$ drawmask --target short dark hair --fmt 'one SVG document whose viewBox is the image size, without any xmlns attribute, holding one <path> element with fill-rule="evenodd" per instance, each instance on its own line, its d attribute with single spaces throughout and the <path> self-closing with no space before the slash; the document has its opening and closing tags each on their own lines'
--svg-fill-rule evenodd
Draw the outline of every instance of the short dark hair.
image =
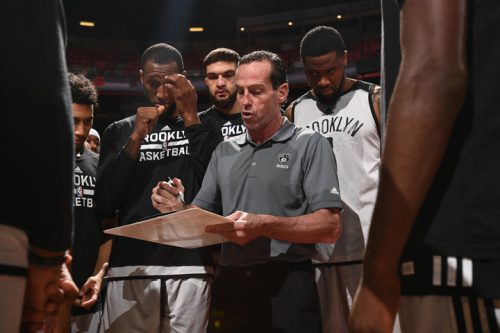
<svg viewBox="0 0 500 333">
<path fill-rule="evenodd" d="M 326 26 L 318 26 L 306 33 L 302 39 L 300 45 L 300 55 L 302 59 L 308 56 L 314 57 L 323 55 L 332 52 L 336 52 L 342 55 L 346 49 L 342 36 L 336 29 Z"/>
<path fill-rule="evenodd" d="M 141 69 L 144 69 L 145 65 L 147 61 L 151 61 L 157 64 L 164 64 L 172 62 L 176 62 L 179 72 L 183 72 L 184 68 L 183 59 L 181 54 L 178 49 L 168 44 L 164 43 L 159 43 L 151 46 L 146 49 L 143 54 L 141 58 Z"/>
<path fill-rule="evenodd" d="M 209 65 L 220 61 L 234 63 L 237 65 L 240 59 L 240 58 L 239 54 L 235 51 L 227 48 L 218 48 L 209 52 L 206 56 L 203 61 L 203 65 L 206 72 L 206 67 Z"/>
<path fill-rule="evenodd" d="M 80 73 L 81 74 L 68 73 L 68 77 L 71 91 L 72 98 L 72 102 L 78 104 L 91 105 L 95 107 L 97 106 L 97 91 L 95 87 L 92 83 L 84 74 Z"/>
<path fill-rule="evenodd" d="M 275 91 L 282 83 L 287 83 L 287 75 L 285 67 L 281 58 L 276 54 L 272 52 L 263 50 L 254 51 L 245 55 L 241 58 L 239 62 L 239 66 L 245 64 L 256 62 L 266 61 L 270 62 L 271 66 L 271 73 L 270 78 L 272 86 Z"/>
</svg>

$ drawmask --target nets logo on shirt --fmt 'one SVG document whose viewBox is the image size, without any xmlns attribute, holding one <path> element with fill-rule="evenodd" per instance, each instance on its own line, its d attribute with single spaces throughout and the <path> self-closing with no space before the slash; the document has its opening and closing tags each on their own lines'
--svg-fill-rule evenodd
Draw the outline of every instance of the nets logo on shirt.
<svg viewBox="0 0 500 333">
<path fill-rule="evenodd" d="M 280 153 L 278 156 L 278 162 L 279 162 L 276 166 L 277 168 L 288 169 L 289 167 L 288 163 L 292 157 L 293 155 L 290 153 Z"/>
<path fill-rule="evenodd" d="M 75 187 L 75 197 L 80 198 L 84 197 L 83 196 L 83 188 L 82 186 L 79 186 Z"/>
</svg>

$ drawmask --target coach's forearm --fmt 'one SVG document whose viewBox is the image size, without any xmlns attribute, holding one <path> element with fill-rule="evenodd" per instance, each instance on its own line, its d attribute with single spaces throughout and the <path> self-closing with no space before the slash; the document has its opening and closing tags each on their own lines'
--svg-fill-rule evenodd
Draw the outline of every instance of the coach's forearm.
<svg viewBox="0 0 500 333">
<path fill-rule="evenodd" d="M 340 236 L 342 227 L 340 218 L 339 209 L 320 209 L 312 213 L 294 217 L 287 217 L 267 215 L 261 215 L 265 224 L 263 228 L 263 235 L 270 238 L 280 240 L 296 243 L 333 243 L 337 241 Z"/>
</svg>

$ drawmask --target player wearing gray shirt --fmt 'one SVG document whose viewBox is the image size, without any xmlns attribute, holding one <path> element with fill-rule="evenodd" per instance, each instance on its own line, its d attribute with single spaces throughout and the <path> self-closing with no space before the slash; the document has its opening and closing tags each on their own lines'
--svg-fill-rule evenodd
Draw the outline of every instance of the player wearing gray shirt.
<svg viewBox="0 0 500 333">
<path fill-rule="evenodd" d="M 225 302 L 225 328 L 232 332 L 321 332 L 321 320 L 313 267 L 310 259 L 315 252 L 314 242 L 336 242 L 341 230 L 339 213 L 341 205 L 335 167 L 335 158 L 327 140 L 313 131 L 297 127 L 282 117 L 280 106 L 287 98 L 288 90 L 285 71 L 280 58 L 275 54 L 265 51 L 257 51 L 246 55 L 241 59 L 236 76 L 237 98 L 248 133 L 234 141 L 221 143 L 213 153 L 202 187 L 193 203 L 202 208 L 227 216 L 235 223 L 209 226 L 206 231 L 223 235 L 230 241 L 222 245 L 221 271 L 218 279 L 223 281 L 227 291 Z M 156 186 L 151 197 L 153 206 L 163 212 L 186 208 L 175 197 L 184 190 L 180 179 L 174 179 L 174 187 L 162 181 Z M 330 177 L 319 177 L 322 173 Z"/>
</svg>

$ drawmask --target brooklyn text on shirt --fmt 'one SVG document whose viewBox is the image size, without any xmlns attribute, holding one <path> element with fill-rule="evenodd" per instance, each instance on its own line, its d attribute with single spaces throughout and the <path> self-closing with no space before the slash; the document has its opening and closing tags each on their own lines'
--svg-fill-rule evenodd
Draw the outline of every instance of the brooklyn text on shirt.
<svg viewBox="0 0 500 333">
<path fill-rule="evenodd" d="M 355 136 L 364 124 L 364 123 L 352 117 L 342 116 L 333 116 L 329 115 L 323 117 L 318 120 L 312 122 L 308 125 L 306 127 L 311 129 L 322 134 L 326 134 L 334 132 L 342 132 L 352 136 L 353 137 Z"/>
<path fill-rule="evenodd" d="M 240 135 L 246 132 L 246 128 L 244 125 L 238 124 L 234 124 L 234 125 L 229 122 L 226 122 L 221 128 L 221 132 L 223 137 L 231 137 Z"/>
<path fill-rule="evenodd" d="M 139 162 L 150 161 L 157 161 L 171 157 L 177 157 L 189 154 L 189 141 L 185 135 L 184 130 L 171 130 L 167 126 L 159 132 L 151 133 L 145 138 L 140 148 L 140 153 Z"/>
<path fill-rule="evenodd" d="M 93 200 L 96 178 L 93 176 L 83 174 L 82 170 L 78 166 L 75 168 L 74 179 L 74 206 L 77 207 L 93 208 L 94 206 Z"/>
</svg>

